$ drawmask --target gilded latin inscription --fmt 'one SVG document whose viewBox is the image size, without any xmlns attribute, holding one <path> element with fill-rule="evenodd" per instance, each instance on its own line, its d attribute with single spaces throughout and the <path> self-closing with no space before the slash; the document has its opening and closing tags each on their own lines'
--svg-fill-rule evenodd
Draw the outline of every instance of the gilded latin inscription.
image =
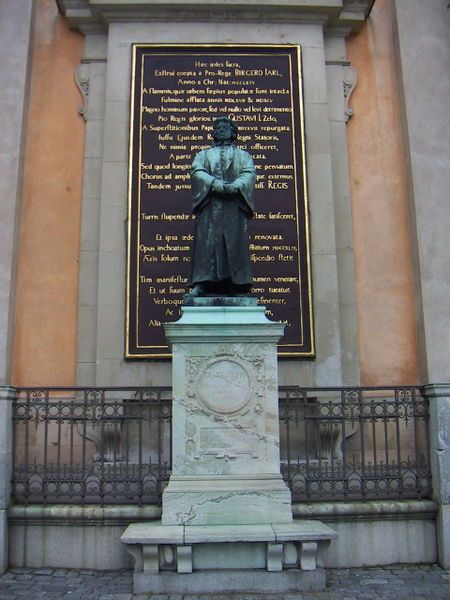
<svg viewBox="0 0 450 600">
<path fill-rule="evenodd" d="M 311 298 L 311 285 L 306 197 L 300 59 L 299 46 L 135 45 L 133 52 L 133 80 L 131 106 L 127 308 L 126 357 L 170 356 L 160 323 L 178 319 L 190 269 L 190 251 L 194 226 L 190 209 L 191 199 L 190 166 L 194 155 L 211 145 L 212 122 L 220 115 L 227 114 L 239 125 L 239 147 L 253 155 L 256 169 L 255 201 L 256 209 L 250 228 L 250 259 L 253 266 L 253 292 L 266 307 L 268 318 L 286 323 L 285 335 L 279 346 L 280 355 L 314 356 Z"/>
</svg>

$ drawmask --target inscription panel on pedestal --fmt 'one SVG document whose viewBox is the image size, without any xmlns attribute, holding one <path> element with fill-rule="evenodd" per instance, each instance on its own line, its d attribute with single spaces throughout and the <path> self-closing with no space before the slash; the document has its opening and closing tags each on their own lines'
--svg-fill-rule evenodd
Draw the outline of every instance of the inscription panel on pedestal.
<svg viewBox="0 0 450 600">
<path fill-rule="evenodd" d="M 161 323 L 178 320 L 190 269 L 190 255 L 194 226 L 191 212 L 190 167 L 194 154 L 211 144 L 212 123 L 217 116 L 225 114 L 233 118 L 239 128 L 238 145 L 252 154 L 257 170 L 255 197 L 256 213 L 250 225 L 250 254 L 253 267 L 253 293 L 265 307 L 269 319 L 286 323 L 285 333 L 278 346 L 279 356 L 314 357 L 311 277 L 306 178 L 301 66 L 301 51 L 298 45 L 193 45 L 134 45 L 133 50 L 130 134 L 126 357 L 132 359 L 170 356 Z"/>
<path fill-rule="evenodd" d="M 257 447 L 257 438 L 252 436 L 252 431 L 248 428 L 242 427 L 239 429 L 227 427 L 202 427 L 200 430 L 200 453 L 206 455 L 212 455 L 220 459 L 231 460 L 236 458 L 240 455 L 250 455 L 254 458 L 258 458 Z"/>
</svg>

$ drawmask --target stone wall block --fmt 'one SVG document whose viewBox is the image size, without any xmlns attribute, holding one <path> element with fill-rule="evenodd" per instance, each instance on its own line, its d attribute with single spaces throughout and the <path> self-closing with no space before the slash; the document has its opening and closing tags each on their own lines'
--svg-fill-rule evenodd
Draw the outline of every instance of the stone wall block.
<svg viewBox="0 0 450 600">
<path fill-rule="evenodd" d="M 430 455 L 432 470 L 434 496 L 437 501 L 446 504 L 450 504 L 450 397 L 438 397 L 434 396 L 429 398 L 430 412 Z M 438 386 L 429 386 L 435 393 L 439 393 Z"/>
<path fill-rule="evenodd" d="M 99 198 L 87 198 L 84 203 L 82 212 L 83 214 L 81 229 L 81 252 L 90 252 L 95 253 L 98 257 L 99 243 L 99 221 L 100 217 L 99 212 Z"/>
<path fill-rule="evenodd" d="M 105 93 L 106 79 L 106 64 L 102 62 L 91 62 L 90 67 L 89 93 L 88 112 L 87 116 L 89 120 L 102 120 L 104 117 Z"/>
<path fill-rule="evenodd" d="M 311 206 L 316 202 L 327 202 L 331 203 L 331 199 L 333 194 L 333 186 L 332 173 L 330 161 L 330 155 L 326 153 L 325 154 L 308 152 L 306 163 L 307 167 L 308 181 L 308 189 Z M 321 235 L 320 229 L 317 234 Z"/>
<path fill-rule="evenodd" d="M 314 297 L 316 302 L 319 302 L 332 304 L 335 300 L 336 289 L 337 285 L 336 270 L 336 256 L 329 254 L 320 254 L 313 257 L 313 276 L 315 284 L 315 292 Z"/>
<path fill-rule="evenodd" d="M 115 253 L 117 249 L 118 240 L 122 240 L 125 244 L 126 234 L 126 224 L 127 215 L 125 198 L 122 206 L 109 206 L 108 209 L 102 217 L 102 229 L 108 234 L 103 236 L 102 237 L 102 252 L 111 253 Z"/>
<path fill-rule="evenodd" d="M 97 315 L 97 310 L 95 305 L 79 306 L 79 325 L 77 341 L 79 356 L 83 357 L 84 362 L 94 363 L 96 358 L 95 335 Z M 83 378 L 81 378 L 81 372 L 79 381 L 80 385 L 88 385 Z M 92 386 L 92 380 L 88 383 Z"/>
<path fill-rule="evenodd" d="M 310 209 L 311 243 L 311 251 L 314 256 L 313 263 L 315 263 L 318 255 L 333 255 L 335 261 L 335 233 L 333 219 L 333 207 L 331 203 L 318 201 L 311 204 Z M 316 284 L 316 279 L 314 279 L 314 289 Z"/>
<path fill-rule="evenodd" d="M 79 361 L 77 365 L 77 385 L 82 386 L 87 386 L 87 387 L 96 385 L 96 362 L 94 361 L 89 362 L 87 361 L 83 362 Z M 112 385 L 110 381 L 107 385 Z"/>
<path fill-rule="evenodd" d="M 103 153 L 103 120 L 94 120 L 89 122 L 89 127 L 86 128 L 85 149 L 85 159 L 90 158 L 101 158 Z"/>
<path fill-rule="evenodd" d="M 431 450 L 432 456 L 432 461 L 434 464 L 434 469 L 435 473 L 439 472 L 440 483 L 438 495 L 435 499 L 444 504 L 450 504 L 450 449 Z"/>
<path fill-rule="evenodd" d="M 98 314 L 98 326 L 103 333 L 102 338 L 99 339 L 97 349 L 98 357 L 102 359 L 121 359 L 124 352 L 124 328 L 123 317 L 119 319 L 115 316 L 117 311 L 115 306 L 103 305 Z M 116 318 L 116 323 L 115 327 L 110 327 L 109 323 Z M 109 383 L 105 385 L 114 385 Z"/>
<path fill-rule="evenodd" d="M 432 474 L 433 498 L 438 502 L 437 534 L 439 563 L 445 568 L 450 568 L 450 384 L 433 384 L 425 386 L 425 395 L 429 401 L 430 427 L 430 458 Z"/>
<path fill-rule="evenodd" d="M 315 302 L 314 307 L 316 322 L 321 324 L 316 329 L 317 364 L 314 373 L 314 381 L 312 385 L 319 386 L 335 386 L 337 381 L 341 381 L 341 373 L 340 338 L 338 326 L 339 320 L 339 306 L 337 302 L 331 304 L 320 302 Z"/>
<path fill-rule="evenodd" d="M 8 508 L 10 500 L 10 487 L 12 462 L 12 401 L 15 396 L 15 389 L 8 386 L 0 387 L 0 509 Z"/>
<path fill-rule="evenodd" d="M 450 450 L 450 397 L 445 398 L 441 398 L 437 404 L 436 409 L 436 419 L 439 424 L 439 427 L 437 433 L 437 447 L 438 451 L 446 450 Z"/>
<path fill-rule="evenodd" d="M 324 48 L 313 48 L 303 47 L 302 54 L 303 77 L 309 84 L 305 87 L 304 94 L 305 102 L 310 103 L 327 103 L 327 83 L 323 67 L 325 61 Z"/>
<path fill-rule="evenodd" d="M 101 282 L 98 295 L 98 305 L 100 308 L 106 305 L 110 306 L 114 306 L 116 310 L 120 307 L 124 301 L 124 294 L 126 279 L 126 262 L 125 258 L 126 254 L 124 234 L 120 238 L 121 246 L 120 251 L 111 252 L 101 251 L 99 267 L 101 274 L 99 278 Z M 117 317 L 122 321 L 125 316 L 125 312 L 123 309 L 113 322 L 117 325 Z M 122 220 L 122 228 L 124 224 Z"/>
<path fill-rule="evenodd" d="M 86 158 L 84 162 L 83 179 L 83 196 L 84 200 L 89 199 L 98 198 L 101 193 L 101 172 L 102 163 L 100 158 Z M 91 204 L 85 201 L 84 204 L 88 205 Z M 85 210 L 85 206 L 83 206 L 83 210 Z"/>
<path fill-rule="evenodd" d="M 107 55 L 108 37 L 105 33 L 86 33 L 85 37 L 84 60 L 89 61 L 99 61 L 106 60 Z"/>
<path fill-rule="evenodd" d="M 307 160 L 311 153 L 318 154 L 331 154 L 330 139 L 330 132 L 328 122 L 328 105 L 324 104 L 314 103 L 315 104 L 305 103 L 305 108 L 306 116 L 305 128 L 307 139 Z"/>
<path fill-rule="evenodd" d="M 128 195 L 127 184 L 128 172 L 125 164 L 120 166 L 116 163 L 112 162 L 107 162 L 103 164 L 102 183 L 102 188 L 105 192 L 102 201 L 104 206 L 118 206 L 124 208 L 127 204 Z"/>
<path fill-rule="evenodd" d="M 105 162 L 112 161 L 126 164 L 128 159 L 129 141 L 129 102 L 112 102 L 108 101 L 106 105 L 105 124 L 104 153 L 103 157 Z"/>
<path fill-rule="evenodd" d="M 84 306 L 92 306 L 96 304 L 97 297 L 95 284 L 97 280 L 98 266 L 97 267 L 98 257 L 97 251 L 80 251 L 80 269 L 83 274 L 83 278 L 80 283 L 79 290 L 79 310 Z"/>
</svg>

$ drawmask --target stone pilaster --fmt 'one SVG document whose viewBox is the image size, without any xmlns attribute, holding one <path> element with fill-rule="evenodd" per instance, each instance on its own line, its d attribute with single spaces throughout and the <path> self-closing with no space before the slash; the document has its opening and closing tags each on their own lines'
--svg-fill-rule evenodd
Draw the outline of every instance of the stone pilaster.
<svg viewBox="0 0 450 600">
<path fill-rule="evenodd" d="M 448 250 L 448 232 L 450 228 L 450 213 L 448 201 L 448 192 L 450 185 L 450 173 L 448 157 L 450 153 L 450 122 L 448 118 L 448 98 L 450 91 L 450 57 L 448 37 L 448 2 L 444 0 L 425 2 L 421 0 L 395 0 L 391 3 L 394 14 L 394 34 L 396 38 L 396 55 L 403 109 L 402 120 L 410 203 L 410 218 L 413 249 L 421 381 L 430 383 L 450 381 L 450 362 L 447 357 L 450 344 L 450 312 L 447 307 L 450 293 L 450 256 Z"/>
<path fill-rule="evenodd" d="M 430 457 L 432 473 L 433 497 L 438 504 L 437 527 L 438 551 L 439 564 L 446 568 L 450 568 L 450 383 L 444 384 L 430 384 L 425 387 L 425 393 L 429 400 L 430 420 Z"/>
<path fill-rule="evenodd" d="M 11 488 L 12 464 L 13 449 L 12 446 L 12 402 L 16 395 L 16 389 L 9 386 L 1 386 L 0 389 L 0 573 L 5 572 L 8 566 L 9 553 L 8 534 L 8 510 L 10 502 Z"/>
<path fill-rule="evenodd" d="M 0 4 L 0 42 L 5 51 L 0 62 L 0 78 L 2 85 L 0 92 L 0 128 L 2 133 L 0 137 L 0 196 L 1 200 L 0 211 L 0 386 L 10 383 L 10 375 L 15 276 L 15 268 L 17 253 L 17 244 L 21 189 L 22 165 L 26 120 L 30 58 L 31 35 L 33 16 L 33 0 L 24 0 L 20 2 L 13 0 L 3 0 Z"/>
<path fill-rule="evenodd" d="M 430 445 L 434 498 L 439 502 L 438 523 L 438 552 L 441 565 L 450 568 L 450 384 L 433 382 L 450 382 L 450 363 L 448 359 L 448 350 L 450 343 L 450 313 L 448 309 L 448 299 L 450 291 L 450 263 L 447 238 L 450 227 L 450 212 L 448 206 L 448 191 L 450 184 L 448 161 L 450 146 L 450 128 L 448 118 L 448 106 L 450 55 L 448 51 L 448 1 L 424 2 L 417 0 L 394 0 L 392 4 L 397 63 L 403 107 L 402 117 L 410 202 L 411 228 L 414 258 L 416 299 L 421 380 L 428 383 L 426 393 L 430 401 Z M 430 89 L 434 100 L 430 106 Z M 432 38 L 433 44 L 427 43 Z"/>
<path fill-rule="evenodd" d="M 18 246 L 18 228 L 20 208 L 22 167 L 28 98 L 30 61 L 34 7 L 34 0 L 25 0 L 18 2 L 11 0 L 4 0 L 0 5 L 0 39 L 2 47 L 6 49 L 0 62 L 0 78 L 2 82 L 0 93 L 0 125 L 2 133 L 0 137 L 0 196 L 1 200 L 0 213 L 0 572 L 4 572 L 8 565 L 8 528 L 7 515 L 9 503 L 12 456 L 12 398 L 15 393 L 14 388 L 9 387 L 11 364 L 13 332 L 15 275 Z"/>
</svg>

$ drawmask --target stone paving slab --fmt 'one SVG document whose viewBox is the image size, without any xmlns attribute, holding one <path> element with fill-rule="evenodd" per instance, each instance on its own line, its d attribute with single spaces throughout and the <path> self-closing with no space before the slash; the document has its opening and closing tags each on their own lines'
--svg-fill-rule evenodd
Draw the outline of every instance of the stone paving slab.
<svg viewBox="0 0 450 600">
<path fill-rule="evenodd" d="M 56 569 L 11 569 L 0 578 L 0 600 L 247 600 L 325 600 L 415 600 L 450 600 L 450 572 L 443 570 L 437 565 L 395 565 L 386 567 L 351 569 L 327 569 L 327 589 L 321 592 L 277 595 L 273 594 L 225 594 L 217 593 L 213 595 L 177 594 L 132 594 L 132 572 L 127 570 L 107 571 Z"/>
</svg>

